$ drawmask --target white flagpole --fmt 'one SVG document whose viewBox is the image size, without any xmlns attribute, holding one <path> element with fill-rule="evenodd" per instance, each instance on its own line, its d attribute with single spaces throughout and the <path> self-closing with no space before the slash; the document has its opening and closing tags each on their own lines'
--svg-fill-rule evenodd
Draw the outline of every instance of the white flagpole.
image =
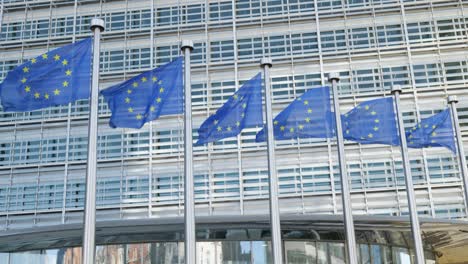
<svg viewBox="0 0 468 264">
<path fill-rule="evenodd" d="M 88 140 L 87 178 L 86 179 L 86 196 L 84 212 L 83 248 L 82 253 L 83 264 L 94 264 L 95 252 L 95 233 L 96 211 L 96 207 L 97 157 L 98 111 L 99 81 L 100 45 L 100 40 L 101 32 L 104 31 L 105 22 L 101 19 L 95 18 L 91 20 L 91 29 L 94 33 L 93 54 L 93 66 L 90 105 Z"/>
<path fill-rule="evenodd" d="M 392 92 L 394 96 L 395 100 L 395 108 L 397 116 L 400 138 L 400 142 L 405 180 L 406 186 L 408 205 L 411 226 L 416 256 L 416 264 L 424 264 L 425 262 L 423 246 L 422 241 L 419 221 L 417 213 L 417 209 L 414 189 L 411 171 L 408 154 L 406 134 L 404 127 L 401 110 L 400 109 L 400 99 L 401 87 L 398 85 L 394 85 L 392 88 Z"/>
<path fill-rule="evenodd" d="M 265 100 L 267 132 L 268 165 L 269 177 L 270 218 L 272 242 L 273 264 L 279 264 L 283 263 L 280 216 L 278 197 L 278 189 L 274 142 L 273 125 L 272 107 L 270 77 L 270 67 L 272 67 L 272 60 L 269 58 L 263 58 L 260 63 L 264 73 L 265 95 Z"/>
<path fill-rule="evenodd" d="M 344 139 L 342 131 L 341 116 L 337 84 L 340 78 L 338 73 L 334 72 L 329 73 L 328 79 L 332 84 L 332 90 L 334 106 L 334 111 L 336 123 L 336 134 L 340 172 L 342 199 L 342 208 L 344 220 L 344 224 L 346 236 L 347 254 L 348 263 L 353 264 L 358 264 L 357 260 L 356 243 L 352 210 L 351 198 L 349 188 L 348 175 L 346 166 L 346 162 L 344 150 Z"/>
<path fill-rule="evenodd" d="M 464 186 L 465 202 L 466 206 L 468 206 L 468 175 L 467 166 L 464 149 L 460 128 L 456 106 L 456 103 L 458 103 L 458 100 L 456 96 L 449 96 L 447 101 L 450 106 L 451 110 L 453 127 L 454 127 L 457 141 L 457 146 L 458 156 L 461 174 L 463 181 Z M 468 208 L 465 209 L 467 212 Z"/>
<path fill-rule="evenodd" d="M 196 264 L 196 240 L 195 217 L 194 192 L 193 165 L 193 152 L 192 123 L 191 91 L 191 67 L 190 56 L 193 49 L 193 42 L 188 40 L 183 40 L 181 43 L 181 49 L 184 55 L 184 96 L 185 100 L 184 107 L 185 105 L 184 118 L 184 162 L 185 180 L 184 187 L 185 231 L 185 264 Z"/>
</svg>

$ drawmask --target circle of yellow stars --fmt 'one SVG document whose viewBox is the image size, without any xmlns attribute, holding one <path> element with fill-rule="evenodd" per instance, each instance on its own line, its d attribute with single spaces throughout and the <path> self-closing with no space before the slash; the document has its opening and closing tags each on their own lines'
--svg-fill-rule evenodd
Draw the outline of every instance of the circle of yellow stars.
<svg viewBox="0 0 468 264">
<path fill-rule="evenodd" d="M 132 107 L 132 102 L 134 101 L 134 97 L 138 92 L 138 88 L 140 88 L 144 85 L 148 83 L 152 83 L 151 89 L 156 85 L 158 85 L 158 93 L 156 97 L 152 103 L 149 109 L 151 113 L 156 111 L 160 107 L 163 102 L 164 98 L 164 94 L 166 90 L 163 86 L 163 82 L 155 76 L 151 76 L 151 79 L 146 76 L 140 76 L 135 77 L 133 81 L 126 90 L 126 95 L 124 99 L 124 103 L 128 105 L 127 110 L 128 114 L 132 115 L 136 120 L 141 120 L 145 117 L 148 117 L 149 113 L 145 112 L 140 113 L 136 113 L 134 107 Z"/>
<path fill-rule="evenodd" d="M 40 89 L 36 89 L 30 82 L 32 78 L 31 74 L 34 72 L 35 65 L 39 65 L 57 63 L 61 64 L 63 68 L 65 77 L 71 78 L 73 73 L 69 66 L 69 62 L 66 58 L 62 58 L 59 54 L 49 57 L 50 54 L 46 53 L 32 59 L 27 63 L 26 62 L 22 69 L 23 77 L 19 80 L 22 84 L 24 93 L 27 95 L 31 96 L 36 100 L 43 100 L 48 101 L 51 97 L 60 95 L 62 91 L 70 86 L 70 82 L 66 79 L 57 87 L 52 87 L 52 90 Z"/>
<path fill-rule="evenodd" d="M 213 125 L 216 129 L 216 131 L 220 133 L 225 132 L 230 132 L 234 130 L 234 129 L 238 130 L 240 127 L 242 122 L 245 118 L 247 109 L 247 103 L 244 96 L 239 96 L 238 94 L 234 94 L 231 98 L 233 103 L 236 104 L 240 104 L 241 106 L 241 112 L 240 117 L 238 117 L 235 123 L 226 125 L 224 127 L 220 125 L 220 120 L 216 119 L 213 121 Z"/>
<path fill-rule="evenodd" d="M 366 114 L 371 116 L 371 119 L 374 125 L 372 128 L 372 129 L 367 135 L 363 136 L 360 137 L 361 140 L 370 139 L 374 138 L 380 129 L 379 124 L 380 126 L 380 119 L 376 117 L 372 119 L 372 117 L 377 115 L 377 112 L 370 107 L 372 106 L 366 105 L 363 106 L 359 105 L 355 108 L 362 110 L 363 108 L 367 111 Z M 348 128 L 345 130 L 345 134 L 350 134 L 350 130 Z M 349 115 L 348 113 L 343 116 L 348 117 Z M 346 127 L 348 123 L 349 122 L 345 122 Z"/>
<path fill-rule="evenodd" d="M 418 124 L 416 125 L 410 129 L 410 133 L 407 140 L 409 140 L 409 142 L 407 142 L 411 145 L 414 144 L 414 134 L 417 130 L 422 128 L 423 126 L 424 127 L 424 129 L 430 128 L 428 124 L 423 125 L 425 126 L 420 125 L 422 124 Z M 428 133 L 431 138 L 431 139 L 430 143 L 434 143 L 438 142 L 433 138 L 439 135 L 438 134 L 435 130 L 437 129 L 437 125 L 433 124 L 435 125 L 432 125 L 430 129 L 431 129 L 430 133 Z"/>
<path fill-rule="evenodd" d="M 273 122 L 273 126 L 278 127 L 279 124 L 279 131 L 283 133 L 287 132 L 292 133 L 302 131 L 306 125 L 310 125 L 312 120 L 310 116 L 314 112 L 312 108 L 312 107 L 309 106 L 309 100 L 304 100 L 300 97 L 296 99 L 297 104 L 302 104 L 302 108 L 303 108 L 306 114 L 306 118 L 303 118 L 302 122 L 296 122 L 296 126 L 289 126 L 288 128 L 287 124 L 280 124 L 280 123 L 276 118 Z"/>
</svg>

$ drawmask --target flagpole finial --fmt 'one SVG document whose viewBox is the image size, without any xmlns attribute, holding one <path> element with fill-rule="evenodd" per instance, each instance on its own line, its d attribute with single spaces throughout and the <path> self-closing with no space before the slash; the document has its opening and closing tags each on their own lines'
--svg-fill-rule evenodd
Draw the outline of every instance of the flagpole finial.
<svg viewBox="0 0 468 264">
<path fill-rule="evenodd" d="M 272 67 L 273 63 L 272 65 L 272 59 L 270 58 L 264 57 L 266 58 L 262 58 L 260 62 L 261 67 L 266 67 L 264 66 Z"/>
<path fill-rule="evenodd" d="M 193 41 L 189 40 L 182 40 L 181 43 L 181 50 L 183 50 L 187 48 L 191 50 L 195 49 L 194 48 L 194 46 Z"/>
<path fill-rule="evenodd" d="M 104 20 L 103 20 L 99 18 L 94 18 L 91 20 L 91 24 L 90 28 L 93 32 L 95 28 L 100 28 L 100 30 L 101 32 L 105 30 L 105 24 Z"/>
<path fill-rule="evenodd" d="M 456 95 L 450 95 L 452 96 L 448 96 L 447 101 L 449 104 L 454 103 L 458 103 L 458 99 Z"/>
<path fill-rule="evenodd" d="M 401 86 L 399 85 L 393 85 L 391 88 L 392 95 L 393 94 L 397 92 L 400 93 L 402 92 Z"/>
<path fill-rule="evenodd" d="M 328 81 L 331 82 L 334 80 L 336 80 L 338 82 L 340 79 L 339 73 L 337 72 L 330 72 L 328 75 Z"/>
</svg>

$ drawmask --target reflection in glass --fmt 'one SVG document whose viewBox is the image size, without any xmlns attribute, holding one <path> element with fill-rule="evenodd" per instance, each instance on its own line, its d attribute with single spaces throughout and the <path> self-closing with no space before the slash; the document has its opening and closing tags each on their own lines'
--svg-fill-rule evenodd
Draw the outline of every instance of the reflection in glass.
<svg viewBox="0 0 468 264">
<path fill-rule="evenodd" d="M 316 254 L 315 242 L 297 241 L 284 241 L 286 258 L 287 263 L 292 264 L 316 264 L 317 252 Z"/>
<path fill-rule="evenodd" d="M 361 263 L 362 264 L 368 264 L 372 263 L 370 261 L 369 246 L 366 244 L 360 244 L 359 247 L 359 252 Z"/>
<path fill-rule="evenodd" d="M 259 264 L 270 263 L 272 262 L 271 257 L 271 246 L 270 242 L 266 241 L 252 241 L 252 263 L 255 264 Z"/>
<path fill-rule="evenodd" d="M 328 264 L 328 258 L 327 247 L 327 243 L 319 242 L 317 242 L 317 264 Z"/>
<path fill-rule="evenodd" d="M 330 264 L 345 264 L 345 255 L 344 244 L 342 243 L 328 243 L 329 249 Z"/>
<path fill-rule="evenodd" d="M 411 264 L 411 260 L 408 249 L 404 248 L 394 247 L 393 250 L 393 259 L 395 264 Z"/>
</svg>

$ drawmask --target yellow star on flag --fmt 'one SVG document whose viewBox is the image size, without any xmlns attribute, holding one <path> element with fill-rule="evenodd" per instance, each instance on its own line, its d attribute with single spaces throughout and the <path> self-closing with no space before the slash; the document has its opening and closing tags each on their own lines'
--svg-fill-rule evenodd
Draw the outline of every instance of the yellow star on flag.
<svg viewBox="0 0 468 264">
<path fill-rule="evenodd" d="M 35 99 L 40 98 L 40 93 L 36 92 L 34 95 L 34 97 L 37 98 Z"/>
<path fill-rule="evenodd" d="M 164 88 L 162 86 L 159 90 L 160 93 L 163 93 L 164 92 Z"/>
<path fill-rule="evenodd" d="M 49 99 L 49 94 L 46 93 L 44 96 L 45 99 Z"/>
<path fill-rule="evenodd" d="M 133 113 L 134 111 L 135 110 L 131 107 L 129 107 L 128 110 L 129 113 Z"/>
<path fill-rule="evenodd" d="M 220 126 L 218 126 L 217 129 L 217 131 L 222 131 L 222 127 Z"/>
<path fill-rule="evenodd" d="M 25 78 L 21 79 L 22 84 L 23 83 L 26 83 L 27 79 Z"/>
<path fill-rule="evenodd" d="M 309 123 L 311 119 L 310 118 L 306 118 L 305 120 L 308 124 Z"/>
<path fill-rule="evenodd" d="M 31 90 L 30 86 L 26 86 L 25 89 L 26 92 L 30 92 Z"/>
<path fill-rule="evenodd" d="M 381 121 L 379 119 L 375 119 L 374 121 L 375 123 L 379 123 Z"/>
<path fill-rule="evenodd" d="M 240 122 L 238 120 L 236 123 L 237 128 L 238 127 L 240 126 Z"/>
<path fill-rule="evenodd" d="M 56 61 L 60 60 L 60 57 L 57 53 L 54 57 L 55 62 Z"/>
<path fill-rule="evenodd" d="M 43 59 L 47 59 L 48 57 L 48 55 L 47 54 L 43 54 L 42 57 Z"/>
<path fill-rule="evenodd" d="M 308 113 L 312 113 L 312 109 L 310 107 L 307 111 Z"/>
<path fill-rule="evenodd" d="M 438 134 L 435 132 L 436 131 L 432 132 L 431 136 L 436 136 Z"/>
<path fill-rule="evenodd" d="M 155 82 L 158 80 L 157 77 L 152 77 L 152 81 Z"/>
<path fill-rule="evenodd" d="M 132 92 L 131 88 L 130 90 L 129 88 L 127 91 L 128 94 L 131 94 Z"/>
<path fill-rule="evenodd" d="M 142 119 L 142 115 L 140 114 L 139 113 L 136 117 L 137 120 L 141 120 Z"/>
<path fill-rule="evenodd" d="M 133 82 L 133 87 L 136 87 L 134 88 L 138 87 L 138 83 L 137 82 Z"/>
<path fill-rule="evenodd" d="M 217 125 L 219 121 L 218 120 L 214 120 L 214 125 Z"/>
<path fill-rule="evenodd" d="M 153 106 L 151 106 L 150 109 L 151 112 L 154 112 L 155 111 L 155 107 Z"/>
<path fill-rule="evenodd" d="M 368 136 L 369 138 L 373 138 L 373 134 L 371 133 L 369 133 Z"/>
<path fill-rule="evenodd" d="M 285 127 L 284 126 L 280 126 L 280 131 L 284 131 L 285 129 Z"/>
<path fill-rule="evenodd" d="M 245 109 L 247 106 L 247 104 L 245 103 L 243 103 L 242 107 Z"/>
<path fill-rule="evenodd" d="M 370 107 L 367 105 L 365 106 L 365 110 L 369 110 Z"/>
<path fill-rule="evenodd" d="M 32 60 L 31 58 L 31 63 L 34 64 L 38 61 L 36 60 L 38 59 L 34 58 Z"/>
<path fill-rule="evenodd" d="M 231 131 L 232 129 L 229 125 L 227 128 L 227 131 Z"/>
<path fill-rule="evenodd" d="M 129 97 L 126 97 L 125 100 L 126 103 L 130 103 L 130 101 L 131 101 Z"/>
<path fill-rule="evenodd" d="M 237 100 L 238 99 L 238 95 L 236 93 L 233 97 L 233 99 Z"/>
<path fill-rule="evenodd" d="M 351 132 L 348 130 L 346 130 L 346 134 L 349 134 Z"/>
<path fill-rule="evenodd" d="M 60 90 L 59 89 L 55 89 L 54 91 L 54 95 L 59 95 L 60 94 Z"/>
<path fill-rule="evenodd" d="M 436 125 L 434 125 L 433 124 L 432 129 L 435 129 L 436 127 Z"/>
<path fill-rule="evenodd" d="M 308 105 L 309 104 L 308 100 L 305 100 L 304 103 L 304 105 Z"/>
<path fill-rule="evenodd" d="M 245 117 L 245 113 L 242 113 L 241 116 L 243 119 Z"/>
<path fill-rule="evenodd" d="M 72 72 L 71 70 L 68 70 L 65 72 L 67 76 L 71 76 Z"/>
<path fill-rule="evenodd" d="M 380 129 L 378 127 L 374 127 L 374 131 L 378 131 Z"/>
<path fill-rule="evenodd" d="M 63 87 L 68 87 L 69 84 L 68 81 L 64 81 L 63 83 Z"/>
<path fill-rule="evenodd" d="M 147 78 L 146 77 L 142 77 L 141 80 L 142 82 L 146 82 L 147 80 Z"/>
<path fill-rule="evenodd" d="M 301 131 L 304 127 L 303 125 L 299 125 L 298 127 Z"/>
<path fill-rule="evenodd" d="M 24 67 L 23 70 L 24 73 L 28 73 L 29 72 L 29 68 L 28 67 Z"/>
<path fill-rule="evenodd" d="M 371 115 L 376 115 L 376 113 L 377 112 L 373 111 L 372 110 Z"/>
<path fill-rule="evenodd" d="M 159 81 L 158 84 L 161 85 L 162 85 L 162 81 Z"/>
<path fill-rule="evenodd" d="M 435 140 L 431 140 L 431 143 L 436 143 L 436 141 Z"/>
<path fill-rule="evenodd" d="M 424 128 L 428 128 L 428 127 L 427 123 L 425 126 L 424 124 Z"/>
<path fill-rule="evenodd" d="M 65 58 L 62 62 L 62 63 L 64 66 L 68 65 L 68 62 Z"/>
<path fill-rule="evenodd" d="M 157 103 L 160 103 L 162 100 L 159 96 L 156 100 Z"/>
<path fill-rule="evenodd" d="M 277 125 L 278 123 L 278 121 L 276 119 L 273 123 L 275 124 L 273 125 Z"/>
<path fill-rule="evenodd" d="M 291 133 L 294 132 L 294 128 L 290 128 L 289 130 Z"/>
</svg>

